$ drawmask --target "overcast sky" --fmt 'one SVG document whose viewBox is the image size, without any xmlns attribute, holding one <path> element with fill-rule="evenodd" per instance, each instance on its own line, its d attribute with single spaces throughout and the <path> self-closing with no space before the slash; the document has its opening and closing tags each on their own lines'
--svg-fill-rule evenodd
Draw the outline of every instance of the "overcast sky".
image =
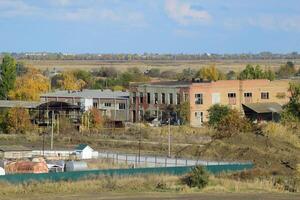
<svg viewBox="0 0 300 200">
<path fill-rule="evenodd" d="M 267 51 L 284 53 L 295 51 L 300 51 L 300 0 L 295 0 L 0 0 L 0 52 L 32 52 L 41 51 L 75 53 L 178 53 L 243 53 Z"/>
</svg>

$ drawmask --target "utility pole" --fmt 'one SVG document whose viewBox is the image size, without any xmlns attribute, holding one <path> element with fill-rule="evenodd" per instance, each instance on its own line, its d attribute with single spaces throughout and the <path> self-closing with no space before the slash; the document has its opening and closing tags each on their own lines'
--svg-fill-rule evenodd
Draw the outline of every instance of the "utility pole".
<svg viewBox="0 0 300 200">
<path fill-rule="evenodd" d="M 54 130 L 54 111 L 52 111 L 51 127 L 51 150 L 53 150 L 53 144 Z"/>
<path fill-rule="evenodd" d="M 171 137 L 170 122 L 171 118 L 169 116 L 169 121 L 168 130 L 169 128 L 168 133 L 168 157 L 171 157 Z"/>
<path fill-rule="evenodd" d="M 56 121 L 57 127 L 56 126 L 57 129 L 57 135 L 59 135 L 59 113 L 57 116 L 57 123 Z"/>
</svg>

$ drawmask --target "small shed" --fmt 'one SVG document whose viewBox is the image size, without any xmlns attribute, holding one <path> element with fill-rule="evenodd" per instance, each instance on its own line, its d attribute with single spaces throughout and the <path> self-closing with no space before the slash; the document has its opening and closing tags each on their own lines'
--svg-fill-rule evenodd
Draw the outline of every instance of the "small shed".
<svg viewBox="0 0 300 200">
<path fill-rule="evenodd" d="M 88 145 L 86 144 L 79 144 L 75 149 L 76 156 L 77 156 L 81 159 L 92 159 L 94 150 Z"/>
<path fill-rule="evenodd" d="M 22 146 L 15 146 L 11 145 L 13 146 L 0 146 L 0 158 L 5 159 L 14 159 L 31 158 L 32 156 L 32 149 L 27 148 Z"/>
<path fill-rule="evenodd" d="M 253 103 L 243 104 L 243 109 L 246 117 L 251 120 L 254 121 L 276 121 L 276 122 L 280 120 L 280 114 L 282 111 L 282 107 L 280 104 L 273 102 L 267 102 L 265 103 Z"/>
<path fill-rule="evenodd" d="M 0 167 L 0 176 L 5 175 L 5 171 L 4 168 Z"/>
</svg>

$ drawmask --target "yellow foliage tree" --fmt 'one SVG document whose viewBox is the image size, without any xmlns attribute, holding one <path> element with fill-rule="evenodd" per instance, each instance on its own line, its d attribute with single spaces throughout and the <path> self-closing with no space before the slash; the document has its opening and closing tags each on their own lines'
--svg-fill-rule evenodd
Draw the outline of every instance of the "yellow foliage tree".
<svg viewBox="0 0 300 200">
<path fill-rule="evenodd" d="M 39 100 L 39 98 L 40 94 L 49 91 L 50 84 L 49 79 L 41 74 L 37 69 L 31 68 L 32 69 L 28 69 L 28 72 L 22 76 L 17 78 L 15 86 L 15 89 L 10 91 L 8 96 L 12 99 L 17 100 L 22 100 L 35 101 Z"/>
<path fill-rule="evenodd" d="M 203 79 L 215 81 L 225 79 L 225 77 L 223 73 L 214 66 L 216 65 L 212 65 L 208 67 L 204 67 L 202 68 L 198 71 L 196 76 Z"/>
<path fill-rule="evenodd" d="M 65 71 L 67 72 L 63 72 L 61 76 L 62 76 L 62 78 L 59 82 L 60 88 L 66 90 L 78 90 L 82 88 L 83 88 L 86 83 L 83 80 L 79 79 L 78 81 L 74 75 L 74 73 L 70 71 Z"/>
<path fill-rule="evenodd" d="M 23 108 L 15 107 L 9 109 L 8 112 L 6 120 L 7 128 L 10 133 L 26 133 L 30 128 L 32 126 L 30 120 L 30 116 L 28 110 L 27 110 Z"/>
</svg>

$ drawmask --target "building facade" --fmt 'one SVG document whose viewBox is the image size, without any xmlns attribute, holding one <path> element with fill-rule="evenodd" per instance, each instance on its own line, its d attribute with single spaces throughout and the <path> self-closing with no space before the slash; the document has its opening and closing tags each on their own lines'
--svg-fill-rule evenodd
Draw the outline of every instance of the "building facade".
<svg viewBox="0 0 300 200">
<path fill-rule="evenodd" d="M 167 106 L 175 106 L 180 104 L 186 101 L 188 101 L 189 97 L 189 82 L 181 82 L 167 81 L 165 82 L 158 82 L 139 84 L 132 84 L 130 87 L 130 118 L 132 122 L 141 121 L 146 113 L 147 111 L 151 118 L 158 118 L 158 119 L 162 117 L 163 113 L 167 108 Z"/>
<path fill-rule="evenodd" d="M 86 111 L 92 108 L 96 108 L 100 110 L 103 116 L 107 117 L 109 119 L 114 122 L 124 122 L 129 121 L 129 92 L 123 92 L 107 90 L 89 90 L 85 89 L 80 91 L 70 91 L 66 90 L 62 91 L 58 91 L 41 95 L 40 97 L 42 102 L 65 102 L 74 105 L 80 106 L 82 111 Z"/>
<path fill-rule="evenodd" d="M 243 106 L 255 103 L 267 103 L 274 102 L 283 105 L 289 101 L 289 91 L 288 93 L 289 84 L 289 80 L 281 80 L 271 81 L 263 79 L 261 80 L 232 80 L 206 81 L 178 82 L 177 81 L 161 82 L 142 84 L 133 84 L 130 88 L 130 118 L 132 122 L 140 121 L 145 112 L 149 112 L 155 117 L 159 117 L 169 105 L 178 105 L 188 100 L 190 107 L 190 125 L 196 127 L 200 127 L 204 122 L 208 121 L 208 110 L 212 105 L 217 104 L 227 105 L 240 111 L 243 113 Z"/>
</svg>

